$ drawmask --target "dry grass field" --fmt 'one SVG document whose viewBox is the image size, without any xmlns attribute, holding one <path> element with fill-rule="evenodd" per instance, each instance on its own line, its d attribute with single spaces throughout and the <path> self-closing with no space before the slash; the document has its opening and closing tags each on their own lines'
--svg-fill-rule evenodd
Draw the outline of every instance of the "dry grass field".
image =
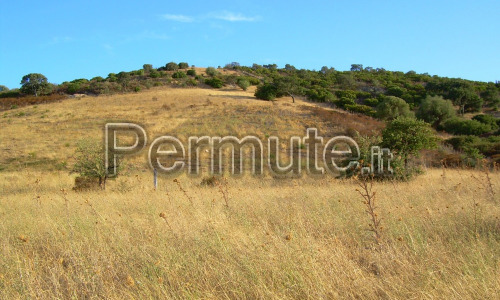
<svg viewBox="0 0 500 300">
<path fill-rule="evenodd" d="M 106 121 L 132 121 L 143 125 L 151 139 L 163 135 L 173 135 L 185 139 L 190 135 L 212 135 L 303 136 L 307 127 L 316 127 L 324 137 L 356 130 L 368 134 L 381 128 L 382 124 L 366 118 L 326 109 L 300 100 L 294 105 L 286 98 L 274 103 L 255 100 L 251 91 L 163 88 L 132 94 L 81 98 L 5 111 L 0 119 L 0 299 L 45 299 L 49 298 L 104 299 L 194 298 L 213 299 L 353 299 L 499 299 L 500 292 L 500 173 L 455 169 L 429 169 L 422 175 L 408 182 L 374 182 L 377 218 L 381 219 L 381 237 L 378 244 L 369 230 L 371 219 L 356 181 L 311 177 L 277 180 L 270 176 L 230 178 L 213 186 L 200 185 L 203 177 L 160 177 L 158 189 L 153 190 L 151 173 L 146 166 L 145 154 L 129 160 L 127 172 L 109 182 L 105 191 L 76 192 L 72 190 L 75 175 L 69 173 L 76 142 L 83 137 L 102 139 L 102 130 Z"/>
</svg>

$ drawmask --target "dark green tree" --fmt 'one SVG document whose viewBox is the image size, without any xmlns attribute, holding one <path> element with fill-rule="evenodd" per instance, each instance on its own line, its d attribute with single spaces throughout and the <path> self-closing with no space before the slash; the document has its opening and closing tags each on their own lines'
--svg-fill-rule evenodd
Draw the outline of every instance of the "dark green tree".
<svg viewBox="0 0 500 300">
<path fill-rule="evenodd" d="M 165 69 L 168 71 L 177 71 L 179 68 L 178 64 L 174 62 L 170 62 L 166 64 Z"/>
<path fill-rule="evenodd" d="M 410 108 L 407 102 L 400 98 L 393 96 L 387 96 L 377 107 L 377 115 L 380 119 L 387 120 L 391 120 L 395 119 L 399 117 L 413 117 L 413 113 Z"/>
<path fill-rule="evenodd" d="M 275 99 L 278 93 L 276 86 L 274 84 L 266 83 L 267 84 L 259 85 L 257 88 L 255 95 L 256 98 L 259 99 L 271 101 Z"/>
<path fill-rule="evenodd" d="M 382 133 L 383 146 L 390 149 L 404 160 L 405 166 L 406 168 L 408 165 L 408 159 L 414 156 L 418 155 L 419 151 L 426 149 L 431 149 L 436 147 L 436 138 L 433 130 L 430 125 L 421 120 L 410 118 L 400 117 L 389 122 Z"/>
<path fill-rule="evenodd" d="M 290 96 L 292 99 L 293 103 L 295 103 L 295 97 L 299 94 L 300 94 L 302 90 L 300 85 L 299 80 L 296 76 L 290 75 L 289 76 L 285 76 L 279 77 L 274 80 L 274 84 L 276 87 L 277 93 L 277 97 L 279 97 L 285 95 Z"/>
<path fill-rule="evenodd" d="M 216 76 L 217 74 L 217 72 L 215 68 L 213 67 L 207 67 L 205 73 L 206 71 L 206 74 L 212 77 Z"/>
<path fill-rule="evenodd" d="M 152 64 L 144 64 L 143 67 L 144 72 L 149 73 L 152 69 L 153 71 L 153 67 Z"/>
<path fill-rule="evenodd" d="M 189 64 L 186 62 L 180 62 L 178 65 L 179 69 L 185 69 L 189 68 Z"/>
<path fill-rule="evenodd" d="M 431 124 L 436 129 L 440 124 L 448 119 L 452 118 L 456 115 L 455 108 L 450 100 L 446 100 L 439 96 L 429 96 L 423 100 L 417 112 L 417 117 Z"/>
<path fill-rule="evenodd" d="M 23 76 L 23 77 L 20 84 L 22 85 L 21 90 L 24 93 L 29 94 L 33 94 L 36 96 L 46 88 L 49 86 L 47 79 L 44 75 L 37 73 L 30 73 L 30 74 Z"/>
</svg>

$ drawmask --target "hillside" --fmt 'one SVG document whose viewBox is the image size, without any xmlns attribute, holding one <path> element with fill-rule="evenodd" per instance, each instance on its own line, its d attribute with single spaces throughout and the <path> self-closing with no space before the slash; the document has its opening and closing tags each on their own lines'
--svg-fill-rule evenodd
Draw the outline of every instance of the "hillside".
<svg viewBox="0 0 500 300">
<path fill-rule="evenodd" d="M 93 96 L 80 95 L 43 104 L 33 104 L 5 110 L 0 121 L 1 134 L 0 175 L 0 298 L 185 298 L 431 298 L 499 298 L 500 241 L 499 210 L 500 179 L 498 171 L 424 168 L 424 174 L 406 182 L 384 181 L 365 186 L 354 178 L 338 180 L 330 176 L 279 179 L 269 175 L 215 178 L 207 177 L 207 162 L 200 177 L 181 174 L 175 177 L 159 176 L 156 191 L 144 150 L 139 156 L 128 158 L 122 174 L 107 184 L 106 190 L 74 191 L 76 174 L 68 174 L 75 162 L 74 155 L 78 141 L 85 138 L 102 141 L 105 122 L 125 121 L 142 124 L 151 142 L 154 137 L 172 135 L 185 142 L 188 136 L 256 135 L 265 141 L 271 134 L 282 138 L 280 155 L 288 153 L 286 138 L 304 135 L 306 128 L 318 128 L 321 136 L 378 136 L 386 124 L 381 120 L 299 97 L 282 96 L 273 101 L 257 100 L 254 95 L 257 87 L 241 88 L 228 85 L 222 88 L 158 86 L 138 92 Z M 429 165 L 432 159 L 424 157 L 422 161 Z M 372 196 L 364 199 L 359 190 Z"/>
</svg>

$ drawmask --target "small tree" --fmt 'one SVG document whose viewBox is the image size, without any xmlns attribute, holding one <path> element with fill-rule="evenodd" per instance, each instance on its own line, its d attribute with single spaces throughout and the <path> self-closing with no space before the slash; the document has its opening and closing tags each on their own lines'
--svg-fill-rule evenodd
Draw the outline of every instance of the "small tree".
<svg viewBox="0 0 500 300">
<path fill-rule="evenodd" d="M 9 88 L 3 85 L 0 85 L 0 92 L 9 91 Z"/>
<path fill-rule="evenodd" d="M 206 71 L 206 74 L 212 77 L 216 76 L 217 74 L 217 72 L 215 68 L 213 67 L 207 67 L 205 73 Z"/>
<path fill-rule="evenodd" d="M 301 89 L 300 85 L 299 80 L 298 78 L 292 75 L 288 76 L 285 76 L 277 78 L 274 82 L 276 86 L 278 93 L 278 97 L 283 95 L 287 95 L 291 97 L 292 97 L 292 102 L 295 103 L 295 97 L 296 95 L 301 93 Z"/>
<path fill-rule="evenodd" d="M 144 72 L 149 73 L 152 69 L 153 71 L 153 67 L 152 64 L 144 64 L 143 67 Z"/>
<path fill-rule="evenodd" d="M 436 128 L 440 125 L 445 121 L 449 119 L 455 117 L 456 113 L 452 103 L 450 100 L 446 100 L 441 97 L 437 96 L 429 96 L 423 100 L 417 112 L 417 117 L 431 124 Z"/>
<path fill-rule="evenodd" d="M 410 109 L 409 105 L 403 99 L 393 96 L 389 96 L 377 106 L 377 116 L 382 119 L 387 120 L 391 120 L 395 119 L 399 117 L 414 117 L 413 113 Z"/>
<path fill-rule="evenodd" d="M 215 77 L 208 79 L 205 80 L 205 84 L 206 84 L 214 88 L 222 88 L 224 85 L 224 81 L 222 79 Z"/>
<path fill-rule="evenodd" d="M 22 85 L 21 90 L 24 93 L 35 94 L 33 95 L 38 96 L 39 92 L 48 87 L 48 83 L 47 79 L 44 75 L 37 73 L 30 73 L 30 74 L 23 76 L 23 77 L 20 83 Z"/>
<path fill-rule="evenodd" d="M 251 85 L 249 81 L 245 78 L 238 78 L 237 81 L 237 85 L 245 91 L 246 91 L 249 86 Z"/>
<path fill-rule="evenodd" d="M 256 91 L 254 95 L 258 99 L 266 100 L 271 101 L 275 99 L 277 95 L 278 92 L 276 86 L 272 84 L 264 84 L 258 86 Z"/>
<path fill-rule="evenodd" d="M 80 176 L 88 178 L 95 178 L 99 180 L 99 185 L 104 191 L 107 178 L 118 176 L 117 175 L 119 171 L 118 165 L 116 175 L 111 176 L 105 166 L 105 153 L 104 146 L 98 142 L 90 140 L 82 140 L 77 144 L 76 155 L 76 162 L 72 171 L 80 174 Z M 110 156 L 109 167 L 114 167 L 113 162 Z"/>
<path fill-rule="evenodd" d="M 168 71 L 177 71 L 179 68 L 178 64 L 174 62 L 170 62 L 166 64 L 165 69 Z"/>
<path fill-rule="evenodd" d="M 400 155 L 404 162 L 406 168 L 408 165 L 408 160 L 410 157 L 418 155 L 419 151 L 425 149 L 431 149 L 436 147 L 436 138 L 433 130 L 430 125 L 421 120 L 417 120 L 412 118 L 408 118 L 400 117 L 388 123 L 386 128 L 382 131 L 382 138 L 384 147 L 388 148 Z"/>
<path fill-rule="evenodd" d="M 189 64 L 186 62 L 180 62 L 178 65 L 179 69 L 187 69 L 189 68 Z"/>
</svg>

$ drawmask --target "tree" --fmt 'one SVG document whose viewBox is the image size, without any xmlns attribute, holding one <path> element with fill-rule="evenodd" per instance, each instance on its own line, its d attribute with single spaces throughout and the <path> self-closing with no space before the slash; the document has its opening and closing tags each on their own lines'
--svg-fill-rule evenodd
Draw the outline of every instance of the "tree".
<svg viewBox="0 0 500 300">
<path fill-rule="evenodd" d="M 214 88 L 222 88 L 224 85 L 224 81 L 222 79 L 215 77 L 208 79 L 205 80 L 205 84 L 206 84 Z"/>
<path fill-rule="evenodd" d="M 144 72 L 145 72 L 149 73 L 152 69 L 153 71 L 153 67 L 152 64 L 144 64 L 143 67 Z"/>
<path fill-rule="evenodd" d="M 48 83 L 47 79 L 44 75 L 37 73 L 30 73 L 30 74 L 23 76 L 23 77 L 20 84 L 22 85 L 21 90 L 23 93 L 27 93 L 33 94 L 38 97 L 39 92 L 48 87 Z"/>
<path fill-rule="evenodd" d="M 350 70 L 354 72 L 364 71 L 363 70 L 363 65 L 361 64 L 351 64 L 351 68 Z"/>
<path fill-rule="evenodd" d="M 274 82 L 275 85 L 277 90 L 277 96 L 280 97 L 284 95 L 287 95 L 293 98 L 292 99 L 293 103 L 295 103 L 295 97 L 296 95 L 301 93 L 301 89 L 298 78 L 292 75 L 288 76 L 285 76 L 276 78 Z"/>
<path fill-rule="evenodd" d="M 246 91 L 249 86 L 251 85 L 249 81 L 245 78 L 238 78 L 237 81 L 237 85 L 245 91 Z"/>
<path fill-rule="evenodd" d="M 177 71 L 179 68 L 178 64 L 174 62 L 170 62 L 166 64 L 165 69 L 168 71 Z"/>
<path fill-rule="evenodd" d="M 482 106 L 482 99 L 470 88 L 461 87 L 457 88 L 452 88 L 449 93 L 448 96 L 453 102 L 456 106 L 457 104 L 460 108 L 460 112 L 463 116 L 466 111 L 479 111 Z"/>
<path fill-rule="evenodd" d="M 178 65 L 179 69 L 185 69 L 189 68 L 189 64 L 186 62 L 180 62 Z"/>
<path fill-rule="evenodd" d="M 404 161 L 406 167 L 407 167 L 409 158 L 418 155 L 419 150 L 428 149 L 436 148 L 436 138 L 433 130 L 430 125 L 421 120 L 414 119 L 412 118 L 400 117 L 389 122 L 382 133 L 383 146 L 400 155 Z"/>
<path fill-rule="evenodd" d="M 259 85 L 254 95 L 255 95 L 257 99 L 259 99 L 271 101 L 275 99 L 278 93 L 277 89 L 275 85 L 267 83 L 268 84 Z"/>
<path fill-rule="evenodd" d="M 212 76 L 210 77 L 216 76 L 217 72 L 215 68 L 213 67 L 207 67 L 205 72 L 206 72 L 207 75 Z"/>
<path fill-rule="evenodd" d="M 456 113 L 452 103 L 450 100 L 446 100 L 439 96 L 429 96 L 423 100 L 417 112 L 417 117 L 431 124 L 435 129 L 448 119 L 455 117 Z"/>
<path fill-rule="evenodd" d="M 9 91 L 9 88 L 3 85 L 0 85 L 0 92 Z"/>
<path fill-rule="evenodd" d="M 495 86 L 493 83 L 489 84 L 485 91 L 481 92 L 481 97 L 491 106 L 497 109 L 500 104 L 500 96 L 499 91 Z"/>
<path fill-rule="evenodd" d="M 108 174 L 105 163 L 105 153 L 104 146 L 100 143 L 96 141 L 86 139 L 78 142 L 76 153 L 76 162 L 72 171 L 80 174 L 80 176 L 90 178 L 98 178 L 101 189 L 105 189 L 106 181 L 108 178 L 117 176 L 120 170 L 119 166 L 117 166 L 115 175 Z M 114 168 L 113 161 L 110 156 L 108 166 L 110 168 Z"/>
<path fill-rule="evenodd" d="M 387 96 L 377 107 L 377 116 L 382 119 L 387 120 L 391 120 L 395 119 L 399 117 L 413 117 L 413 113 L 410 109 L 408 103 L 402 99 L 394 96 Z"/>
</svg>

